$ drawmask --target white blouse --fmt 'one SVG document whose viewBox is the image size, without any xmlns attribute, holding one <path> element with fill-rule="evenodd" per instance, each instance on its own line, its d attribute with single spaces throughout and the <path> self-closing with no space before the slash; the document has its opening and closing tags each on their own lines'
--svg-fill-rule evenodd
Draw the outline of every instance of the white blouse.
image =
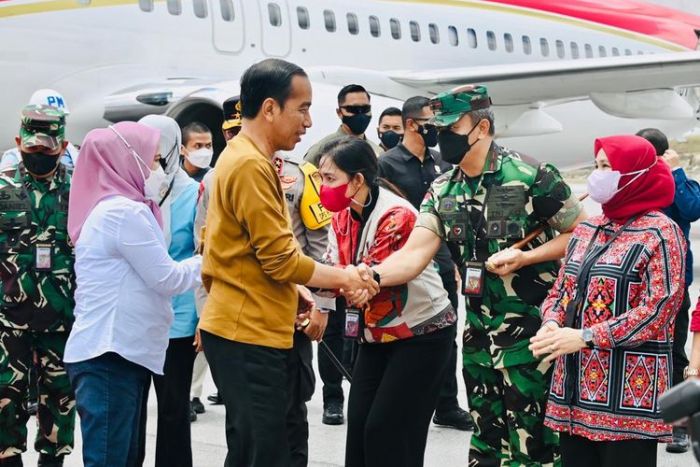
<svg viewBox="0 0 700 467">
<path fill-rule="evenodd" d="M 88 216 L 76 246 L 75 268 L 77 287 L 76 292 L 75 321 L 65 349 L 64 361 L 68 363 L 80 362 L 97 357 L 107 352 L 113 352 L 158 374 L 162 374 L 170 324 L 172 320 L 171 297 L 194 288 L 201 283 L 201 256 L 196 256 L 178 263 L 170 259 L 161 228 L 147 205 L 119 196 L 114 196 L 101 201 Z"/>
</svg>

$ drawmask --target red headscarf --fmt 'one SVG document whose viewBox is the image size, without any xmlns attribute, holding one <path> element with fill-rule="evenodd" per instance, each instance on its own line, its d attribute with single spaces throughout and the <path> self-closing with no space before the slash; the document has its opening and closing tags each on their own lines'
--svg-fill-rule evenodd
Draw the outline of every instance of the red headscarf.
<svg viewBox="0 0 700 467">
<path fill-rule="evenodd" d="M 630 184 L 617 193 L 611 200 L 602 206 L 604 214 L 610 219 L 619 223 L 624 223 L 631 217 L 651 211 L 666 208 L 672 204 L 675 192 L 675 184 L 669 166 L 662 160 L 658 160 L 654 146 L 642 137 L 630 135 L 623 135 L 595 139 L 595 156 L 603 148 L 613 170 L 619 171 L 622 175 L 617 188 Z M 636 175 L 624 175 L 648 168 L 649 170 L 630 183 Z"/>
</svg>

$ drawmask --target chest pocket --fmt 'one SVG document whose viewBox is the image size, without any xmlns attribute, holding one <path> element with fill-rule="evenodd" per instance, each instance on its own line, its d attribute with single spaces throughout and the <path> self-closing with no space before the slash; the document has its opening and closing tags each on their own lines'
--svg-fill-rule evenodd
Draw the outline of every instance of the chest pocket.
<svg viewBox="0 0 700 467">
<path fill-rule="evenodd" d="M 459 205 L 455 197 L 445 197 L 440 202 L 438 210 L 438 214 L 444 225 L 445 231 L 445 240 L 448 242 L 463 244 L 468 240 L 467 231 L 470 227 L 469 212 L 465 209 L 459 209 Z"/>
<path fill-rule="evenodd" d="M 494 186 L 489 188 L 487 207 L 487 220 L 486 224 L 487 232 L 487 238 L 494 239 L 512 239 L 510 240 L 522 239 L 525 235 L 525 228 L 527 217 L 527 213 L 525 209 L 527 198 L 524 186 L 517 185 L 515 186 Z"/>
<path fill-rule="evenodd" d="M 31 216 L 31 204 L 28 193 L 21 187 L 6 187 L 0 191 L 0 252 L 6 253 L 19 247 L 21 242 L 21 237 L 23 233 L 30 232 L 32 227 Z"/>
</svg>

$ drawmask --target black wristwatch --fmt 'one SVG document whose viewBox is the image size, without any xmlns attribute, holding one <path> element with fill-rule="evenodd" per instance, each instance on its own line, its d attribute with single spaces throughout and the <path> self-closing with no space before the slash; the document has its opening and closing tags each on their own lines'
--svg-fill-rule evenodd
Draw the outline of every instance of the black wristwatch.
<svg viewBox="0 0 700 467">
<path fill-rule="evenodd" d="M 378 286 L 381 286 L 381 277 L 379 273 L 374 270 L 372 270 L 373 274 L 373 278 L 375 282 L 376 282 Z"/>
<path fill-rule="evenodd" d="M 591 329 L 589 328 L 585 328 L 583 329 L 582 330 L 582 337 L 587 347 L 591 349 L 594 348 L 594 335 Z"/>
</svg>

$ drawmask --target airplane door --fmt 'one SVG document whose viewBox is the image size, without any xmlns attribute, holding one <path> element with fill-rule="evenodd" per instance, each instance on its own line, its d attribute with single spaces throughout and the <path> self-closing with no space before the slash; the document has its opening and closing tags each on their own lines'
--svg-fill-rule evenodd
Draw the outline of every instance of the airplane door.
<svg viewBox="0 0 700 467">
<path fill-rule="evenodd" d="M 291 28 L 289 10 L 287 0 L 259 0 L 258 3 L 260 12 L 262 39 L 262 50 L 266 55 L 274 57 L 285 57 L 291 52 Z"/>
<path fill-rule="evenodd" d="M 241 0 L 210 0 L 213 23 L 213 43 L 216 50 L 222 53 L 235 54 L 239 53 L 244 49 L 245 26 L 243 6 Z"/>
</svg>

